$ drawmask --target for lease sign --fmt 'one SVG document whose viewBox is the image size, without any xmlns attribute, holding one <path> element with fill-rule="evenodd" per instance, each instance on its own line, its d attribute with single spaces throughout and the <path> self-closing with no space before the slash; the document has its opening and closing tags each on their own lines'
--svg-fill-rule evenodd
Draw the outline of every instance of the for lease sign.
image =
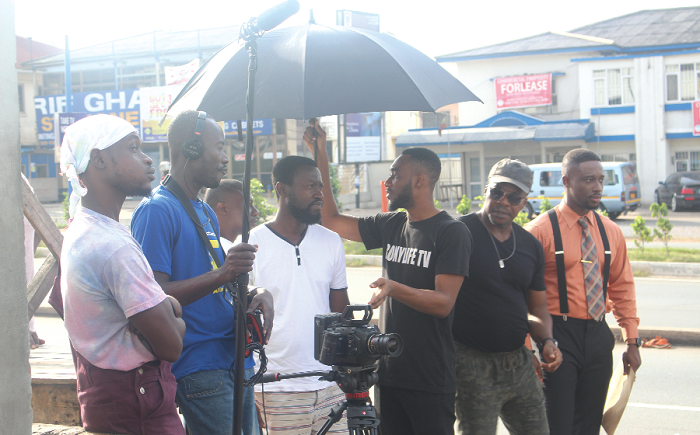
<svg viewBox="0 0 700 435">
<path fill-rule="evenodd" d="M 551 92 L 552 74 L 539 74 L 535 75 L 516 76 L 500 78 L 495 79 L 497 108 L 501 109 L 550 105 L 552 104 Z"/>
</svg>

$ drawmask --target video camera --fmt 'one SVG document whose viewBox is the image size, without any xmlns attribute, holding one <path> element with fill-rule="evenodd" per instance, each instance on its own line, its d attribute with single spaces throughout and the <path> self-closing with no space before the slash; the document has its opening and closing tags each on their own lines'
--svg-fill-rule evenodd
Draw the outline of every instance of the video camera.
<svg viewBox="0 0 700 435">
<path fill-rule="evenodd" d="M 400 336 L 394 333 L 382 334 L 376 325 L 368 325 L 372 315 L 372 307 L 368 305 L 348 305 L 342 314 L 336 313 L 315 316 L 314 356 L 321 364 L 332 366 L 357 367 L 365 367 L 372 366 L 381 356 L 388 356 L 395 357 L 401 354 L 403 347 L 403 342 Z M 353 312 L 364 311 L 363 319 L 353 319 Z"/>
</svg>

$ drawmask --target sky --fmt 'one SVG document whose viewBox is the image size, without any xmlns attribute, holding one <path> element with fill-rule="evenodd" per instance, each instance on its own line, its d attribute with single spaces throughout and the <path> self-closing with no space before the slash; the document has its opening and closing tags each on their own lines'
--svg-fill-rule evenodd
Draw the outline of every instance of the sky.
<svg viewBox="0 0 700 435">
<path fill-rule="evenodd" d="M 503 0 L 431 0 L 420 2 L 389 0 L 299 0 L 301 10 L 279 27 L 308 23 L 311 8 L 318 24 L 335 25 L 335 11 L 343 9 L 380 14 L 380 32 L 388 33 L 433 57 L 518 39 L 551 31 L 570 31 L 585 25 L 646 9 L 652 9 L 697 6 L 697 0 L 639 0 L 635 1 L 617 0 L 557 1 L 551 0 L 525 1 Z M 15 0 L 15 34 L 63 48 L 66 34 L 71 50 L 158 30 L 192 30 L 237 25 L 277 4 L 281 0 L 203 0 L 192 2 L 177 0 L 122 0 L 115 2 L 100 0 Z"/>
</svg>

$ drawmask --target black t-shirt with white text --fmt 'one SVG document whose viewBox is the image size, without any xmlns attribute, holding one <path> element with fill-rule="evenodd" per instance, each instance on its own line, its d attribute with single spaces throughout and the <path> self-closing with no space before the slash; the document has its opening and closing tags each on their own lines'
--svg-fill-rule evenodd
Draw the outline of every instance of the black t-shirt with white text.
<svg viewBox="0 0 700 435">
<path fill-rule="evenodd" d="M 473 238 L 474 246 L 478 246 L 478 251 L 471 256 L 469 268 L 470 276 L 464 280 L 455 304 L 453 327 L 453 336 L 456 341 L 478 351 L 490 353 L 514 351 L 522 347 L 529 329 L 527 302 L 530 290 L 544 291 L 544 256 L 541 244 L 535 237 L 518 225 L 513 225 L 513 234 L 506 241 L 502 242 L 495 238 L 491 239 L 490 234 L 475 212 L 457 219 L 468 227 Z M 500 268 L 498 259 L 505 259 L 513 253 L 514 236 L 516 250 L 512 257 L 504 261 L 504 268 Z M 497 255 L 494 242 L 498 250 Z"/>
<path fill-rule="evenodd" d="M 408 221 L 406 212 L 382 213 L 372 217 L 360 218 L 359 228 L 362 239 L 367 249 L 383 248 L 383 273 L 386 278 L 417 289 L 435 290 L 435 276 L 441 274 L 467 275 L 469 270 L 469 258 L 471 250 L 471 239 L 466 227 L 443 211 L 423 221 Z M 452 313 L 444 319 L 418 311 L 389 296 L 382 306 L 380 324 L 381 333 L 398 333 L 403 338 L 404 346 L 402 354 L 396 358 L 384 357 L 379 362 L 379 384 L 436 393 L 451 393 L 455 391 L 456 378 L 454 369 L 455 353 L 451 330 Z"/>
</svg>

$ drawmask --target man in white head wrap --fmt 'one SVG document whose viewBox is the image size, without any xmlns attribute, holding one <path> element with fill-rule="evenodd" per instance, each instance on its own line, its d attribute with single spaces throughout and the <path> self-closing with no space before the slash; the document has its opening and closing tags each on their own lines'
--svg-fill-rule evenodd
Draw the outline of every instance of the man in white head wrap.
<svg viewBox="0 0 700 435">
<path fill-rule="evenodd" d="M 113 145 L 130 134 L 137 134 L 137 130 L 133 125 L 118 117 L 104 114 L 98 114 L 81 120 L 66 129 L 61 148 L 61 172 L 67 176 L 72 188 L 72 193 L 69 201 L 70 205 L 69 210 L 71 218 L 74 216 L 78 202 L 87 192 L 87 187 L 80 181 L 79 176 L 87 169 L 92 149 L 103 150 Z"/>
<path fill-rule="evenodd" d="M 185 328 L 179 303 L 166 295 L 156 281 L 139 245 L 131 236 L 129 230 L 119 223 L 119 214 L 126 196 L 149 194 L 154 175 L 151 159 L 142 152 L 140 139 L 134 127 L 122 119 L 108 115 L 96 115 L 79 121 L 68 128 L 62 145 L 61 166 L 73 186 L 70 211 L 73 218 L 64 238 L 61 256 L 61 283 L 65 325 L 74 350 L 81 418 L 84 427 L 91 432 L 145 434 L 185 434 L 177 412 L 175 402 L 176 381 L 170 370 L 171 364 L 180 356 Z M 82 206 L 76 208 L 79 197 Z"/>
</svg>

